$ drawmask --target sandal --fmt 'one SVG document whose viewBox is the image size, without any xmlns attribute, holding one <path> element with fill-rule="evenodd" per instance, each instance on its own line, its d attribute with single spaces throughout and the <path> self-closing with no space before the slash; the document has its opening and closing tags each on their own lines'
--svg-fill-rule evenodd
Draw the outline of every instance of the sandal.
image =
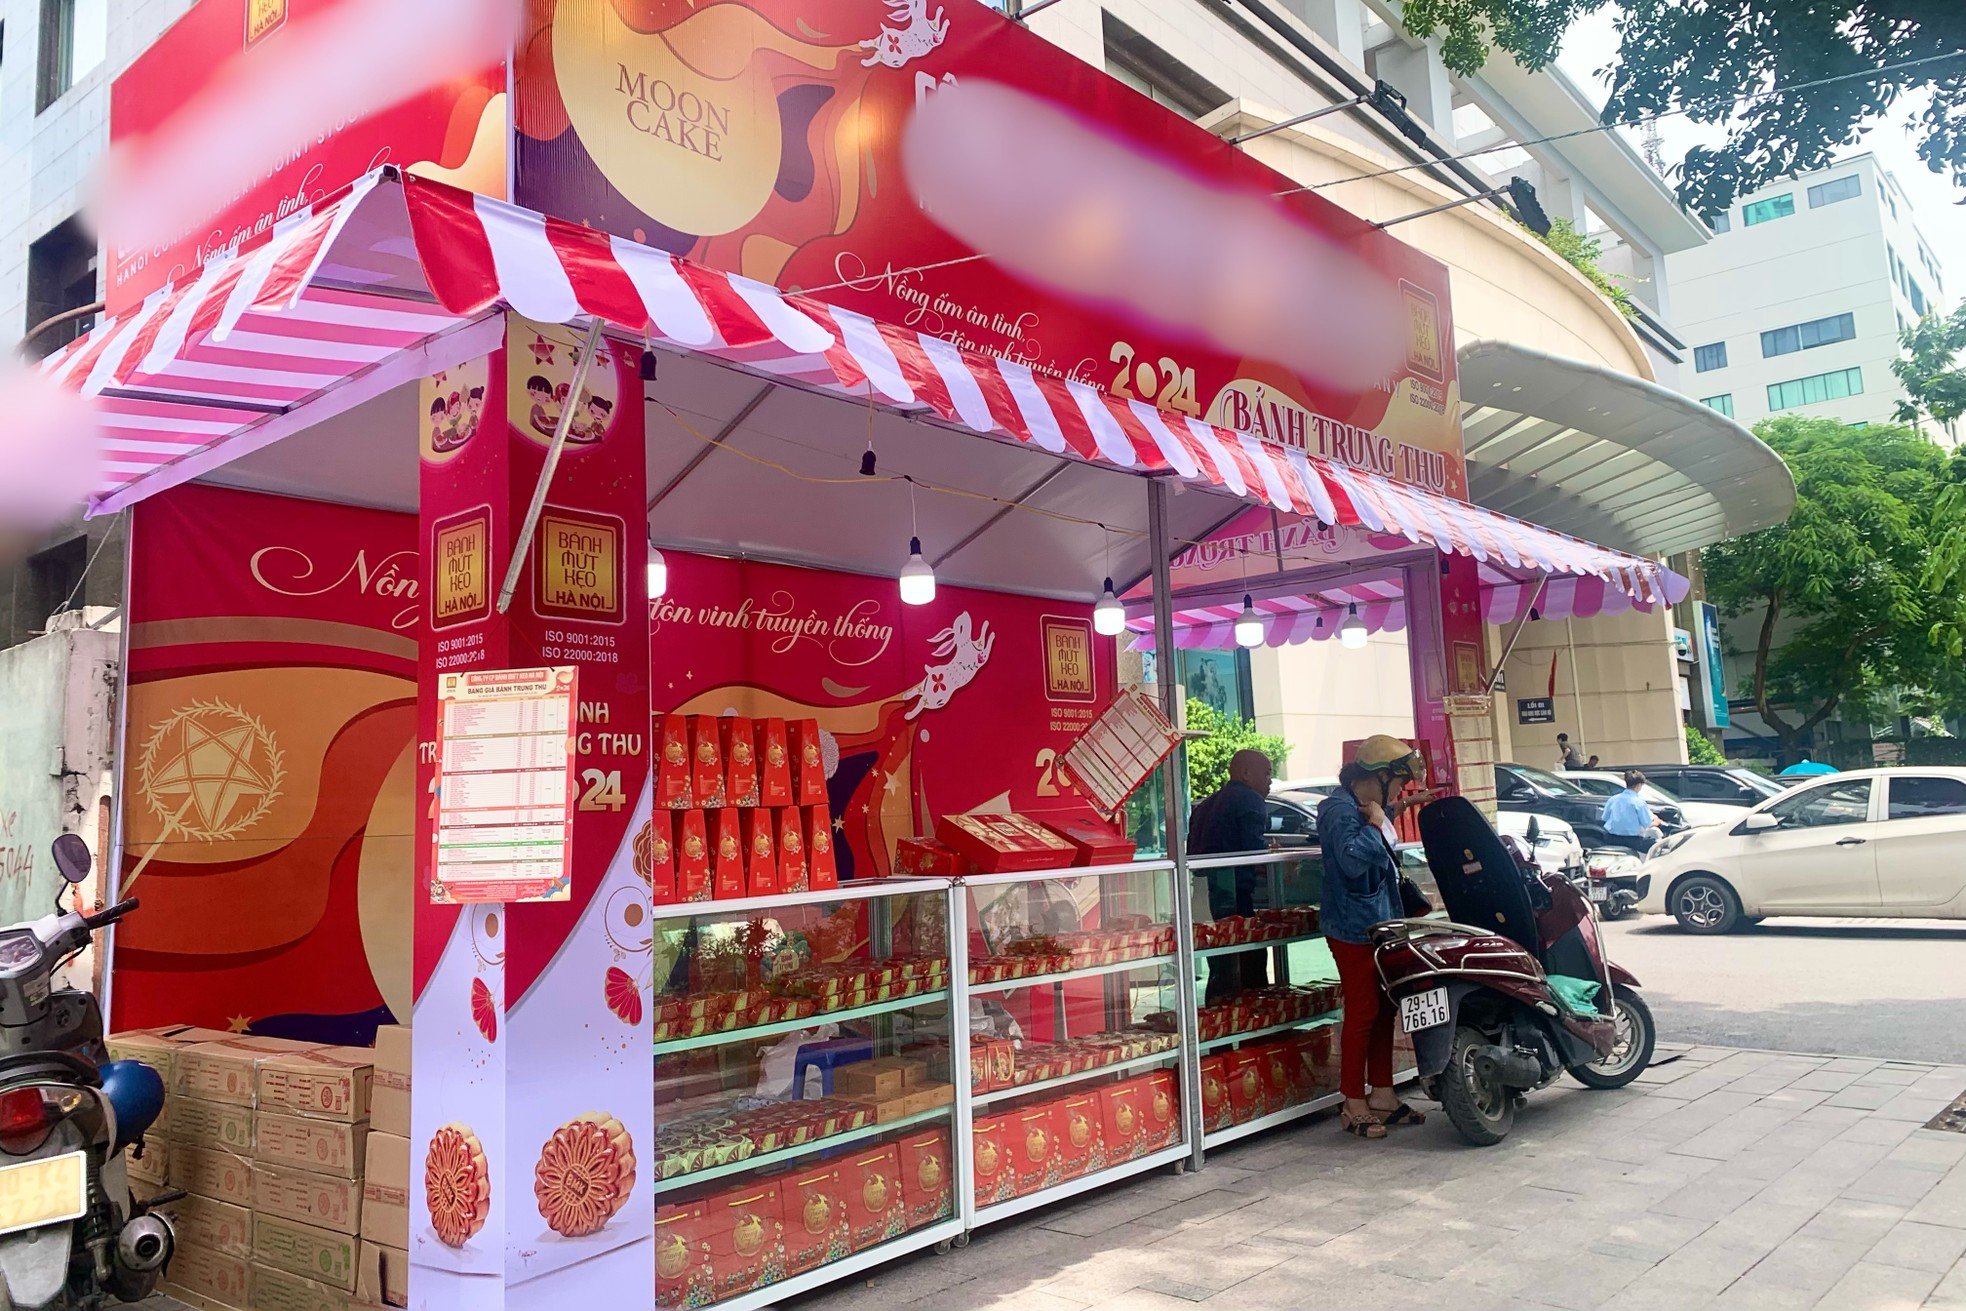
<svg viewBox="0 0 1966 1311">
<path fill-rule="evenodd" d="M 1402 1102 L 1389 1112 L 1383 1112 L 1383 1124 L 1388 1127 L 1402 1125 L 1417 1127 L 1425 1124 L 1426 1116 L 1408 1104 Z"/>
<path fill-rule="evenodd" d="M 1350 1111 L 1341 1111 L 1341 1126 L 1347 1134 L 1371 1140 L 1385 1139 L 1387 1131 L 1385 1125 L 1372 1114 L 1355 1118 Z"/>
</svg>

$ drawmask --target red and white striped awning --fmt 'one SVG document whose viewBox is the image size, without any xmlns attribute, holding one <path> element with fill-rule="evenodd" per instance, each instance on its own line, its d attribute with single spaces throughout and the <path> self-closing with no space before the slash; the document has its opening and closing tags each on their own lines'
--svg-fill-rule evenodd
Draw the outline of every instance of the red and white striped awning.
<svg viewBox="0 0 1966 1311">
<path fill-rule="evenodd" d="M 1198 486 L 1330 523 L 1354 524 L 1507 566 L 1591 578 L 1645 603 L 1664 597 L 1667 573 L 1658 565 L 1419 489 L 1031 369 L 502 202 L 385 168 L 286 220 L 266 236 L 72 343 L 43 366 L 64 384 L 98 399 L 107 433 L 108 472 L 90 507 L 104 513 L 191 478 L 315 421 L 328 397 L 357 383 L 378 390 L 485 352 L 484 335 L 465 332 L 503 305 L 531 319 L 558 323 L 598 316 L 633 339 L 711 356 L 753 371 L 1097 465 L 1138 473 L 1170 473 Z"/>
<path fill-rule="evenodd" d="M 1369 632 L 1401 632 L 1408 625 L 1404 592 L 1396 579 L 1375 577 L 1320 587 L 1315 592 L 1256 597 L 1252 605 L 1265 618 L 1263 645 L 1277 647 L 1333 638 L 1353 608 Z M 1485 562 L 1478 566 L 1483 619 L 1490 624 L 1507 625 L 1526 618 L 1557 620 L 1653 609 L 1653 602 L 1639 600 L 1603 580 L 1591 576 L 1561 575 L 1525 579 Z M 1233 630 L 1242 608 L 1238 597 L 1234 603 L 1179 608 L 1174 613 L 1175 646 L 1186 649 L 1233 649 L 1237 644 Z M 1152 615 L 1130 617 L 1128 627 L 1141 637 L 1134 646 L 1151 649 Z M 1687 592 L 1687 579 L 1665 572 L 1666 604 L 1675 604 Z"/>
</svg>

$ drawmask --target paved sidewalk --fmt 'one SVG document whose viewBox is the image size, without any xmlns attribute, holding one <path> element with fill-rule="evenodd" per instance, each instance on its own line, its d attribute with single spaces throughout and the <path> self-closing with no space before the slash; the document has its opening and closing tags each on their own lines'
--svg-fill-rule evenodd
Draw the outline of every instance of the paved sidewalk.
<svg viewBox="0 0 1966 1311">
<path fill-rule="evenodd" d="M 979 1233 L 966 1251 L 912 1257 L 794 1305 L 801 1311 L 866 1311 L 933 1306 L 938 1311 L 1192 1311 L 1197 1306 L 1252 1311 L 1550 1308 L 1662 1311 L 1713 1308 L 1966 1311 L 1966 1136 L 1921 1127 L 1966 1087 L 1966 1068 L 1696 1047 L 1621 1093 L 1590 1092 L 1565 1082 L 1531 1097 L 1507 1143 L 1493 1149 L 1466 1148 L 1433 1106 L 1428 1124 L 1371 1144 L 1342 1136 L 1329 1115 L 1222 1151 L 1197 1175 L 1157 1174 Z"/>
</svg>

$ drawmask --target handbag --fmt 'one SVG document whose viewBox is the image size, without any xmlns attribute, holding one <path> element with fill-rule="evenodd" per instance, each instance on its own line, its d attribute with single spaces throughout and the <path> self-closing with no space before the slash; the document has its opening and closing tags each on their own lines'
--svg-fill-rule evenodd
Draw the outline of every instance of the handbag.
<svg viewBox="0 0 1966 1311">
<path fill-rule="evenodd" d="M 1406 875 L 1401 875 L 1399 879 L 1399 893 L 1404 915 L 1408 918 L 1421 918 L 1431 913 L 1434 907 L 1414 879 Z"/>
</svg>

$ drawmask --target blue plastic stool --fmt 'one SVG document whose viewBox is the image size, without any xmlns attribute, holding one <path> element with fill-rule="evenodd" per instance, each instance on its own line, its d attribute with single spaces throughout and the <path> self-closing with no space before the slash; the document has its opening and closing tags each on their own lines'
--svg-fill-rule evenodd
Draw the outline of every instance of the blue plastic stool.
<svg viewBox="0 0 1966 1311">
<path fill-rule="evenodd" d="M 871 1059 L 873 1055 L 873 1040 L 868 1038 L 839 1038 L 802 1044 L 796 1056 L 793 1086 L 795 1100 L 805 1096 L 807 1070 L 815 1068 L 820 1071 L 822 1095 L 830 1095 L 833 1091 L 835 1071 L 844 1066 Z"/>
</svg>

